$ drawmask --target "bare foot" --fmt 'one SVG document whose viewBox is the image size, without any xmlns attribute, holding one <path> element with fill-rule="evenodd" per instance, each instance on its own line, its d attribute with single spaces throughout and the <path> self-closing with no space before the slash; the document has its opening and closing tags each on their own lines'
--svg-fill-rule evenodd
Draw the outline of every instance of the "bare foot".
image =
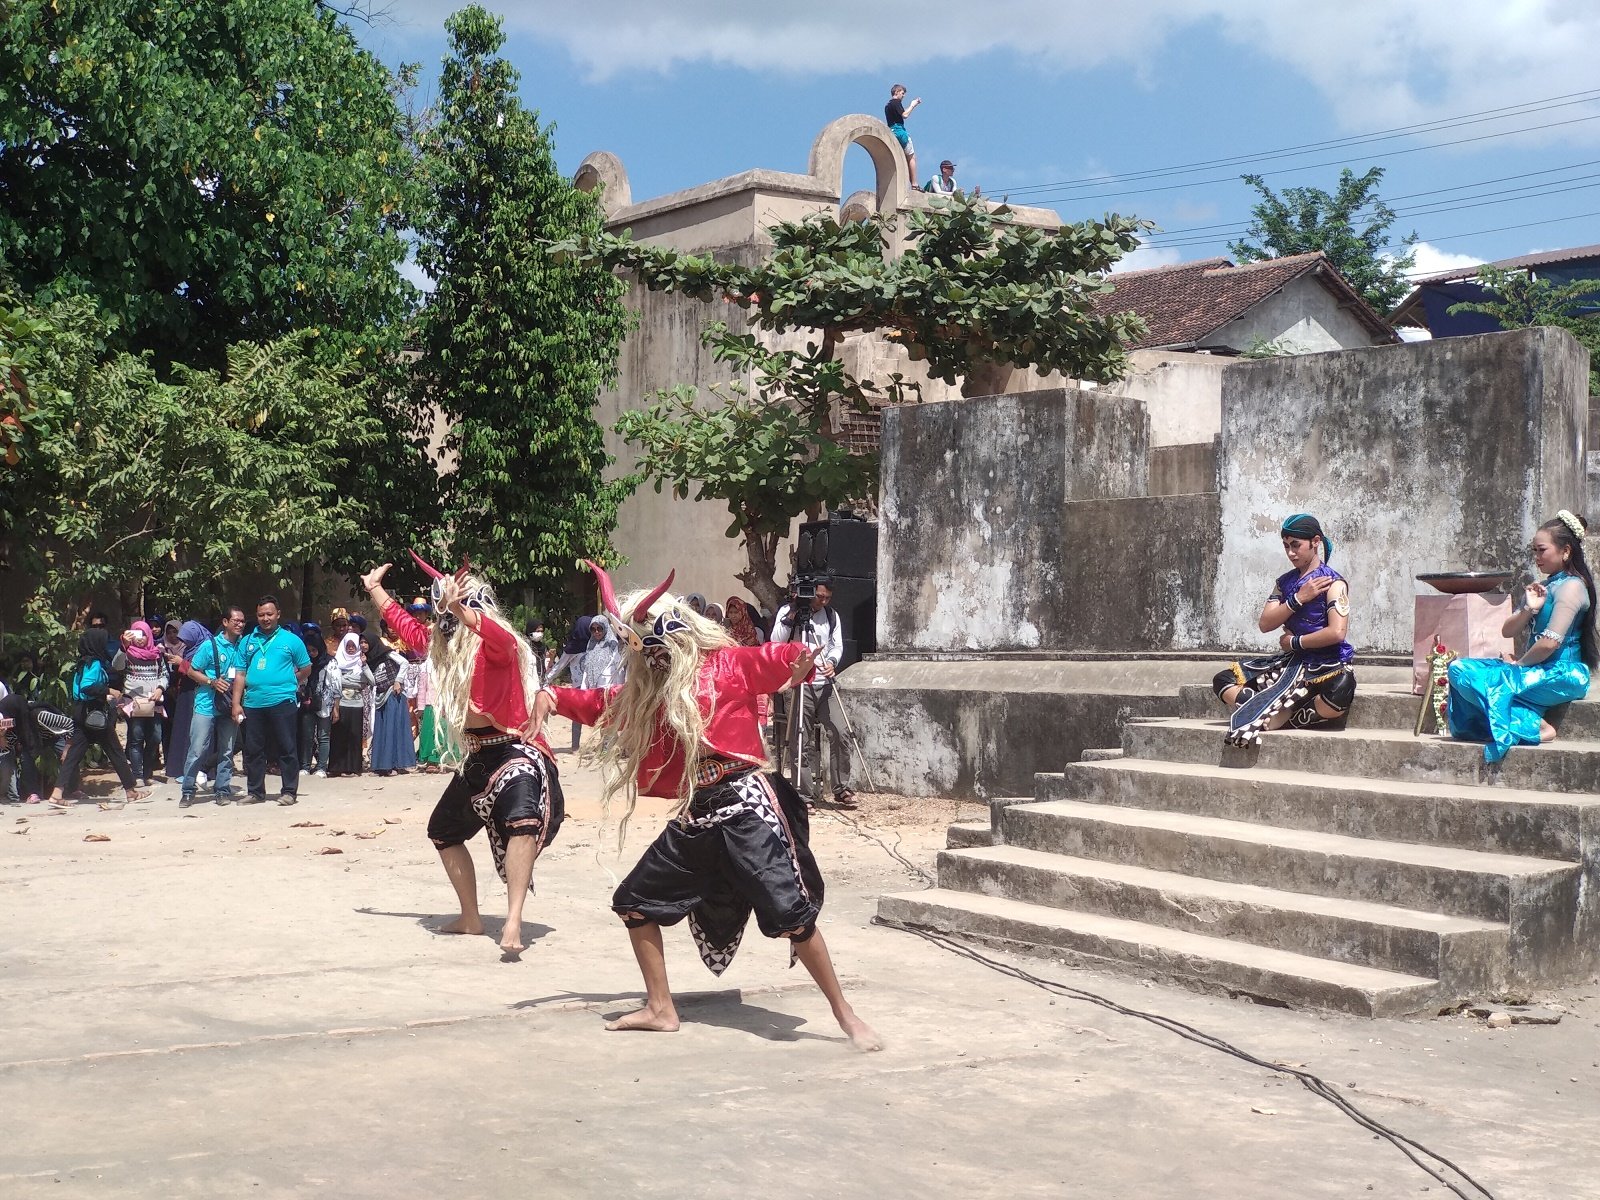
<svg viewBox="0 0 1600 1200">
<path fill-rule="evenodd" d="M 440 933 L 451 934 L 478 935 L 483 934 L 484 930 L 480 917 L 474 916 L 469 917 L 464 915 L 438 929 Z"/>
<path fill-rule="evenodd" d="M 847 1034 L 853 1048 L 864 1053 L 880 1051 L 885 1047 L 881 1037 L 863 1021 L 852 1013 L 839 1021 L 842 1030 Z"/>
<path fill-rule="evenodd" d="M 647 1006 L 607 1023 L 605 1028 L 610 1031 L 640 1031 L 673 1032 L 679 1030 L 679 1019 L 674 1009 L 659 1015 Z"/>
<path fill-rule="evenodd" d="M 521 936 L 521 921 L 512 922 L 508 920 L 505 924 L 499 946 L 503 952 L 513 955 L 521 953 L 526 947 Z"/>
<path fill-rule="evenodd" d="M 1541 720 L 1540 727 L 1540 743 L 1543 744 L 1556 740 L 1557 736 L 1557 730 L 1549 722 Z"/>
</svg>

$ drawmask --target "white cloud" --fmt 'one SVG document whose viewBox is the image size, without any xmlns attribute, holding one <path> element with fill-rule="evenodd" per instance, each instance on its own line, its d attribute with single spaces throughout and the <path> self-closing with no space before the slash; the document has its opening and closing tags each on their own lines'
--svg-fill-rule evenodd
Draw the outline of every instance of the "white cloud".
<svg viewBox="0 0 1600 1200">
<path fill-rule="evenodd" d="M 1178 249 L 1141 244 L 1138 248 L 1123 257 L 1114 267 L 1113 271 L 1124 271 L 1141 270 L 1172 265 L 1182 261 L 1182 251 Z"/>
<path fill-rule="evenodd" d="M 1292 67 L 1321 90 L 1338 119 L 1349 131 L 1386 128 L 1594 88 L 1593 60 L 1600 43 L 1600 5 L 1544 0 L 1348 0 L 1332 4 L 1288 4 L 1275 0 L 1000 0 L 983 6 L 964 0 L 923 0 L 910 17 L 901 5 L 818 0 L 803 6 L 752 4 L 745 0 L 613 0 L 605 5 L 573 4 L 568 0 L 522 0 L 505 15 L 508 29 L 559 43 L 598 82 L 629 72 L 666 72 L 690 64 L 716 64 L 791 75 L 873 70 L 904 79 L 916 91 L 919 67 L 1005 50 L 1049 69 L 1070 69 L 1119 64 L 1131 70 L 1148 69 L 1158 48 L 1197 26 L 1218 29 L 1235 44 Z M 394 0 L 388 13 L 402 23 L 437 28 L 460 0 Z M 1590 110 L 1576 107 L 1507 120 L 1509 129 L 1587 115 Z M 1600 120 L 1527 137 L 1600 140 Z M 1459 132 L 1462 137 L 1494 128 L 1480 125 Z"/>
<path fill-rule="evenodd" d="M 1415 263 L 1408 273 L 1415 277 L 1480 265 L 1484 260 L 1476 255 L 1456 253 L 1441 250 L 1425 242 L 1417 242 L 1413 248 L 1416 254 Z"/>
</svg>

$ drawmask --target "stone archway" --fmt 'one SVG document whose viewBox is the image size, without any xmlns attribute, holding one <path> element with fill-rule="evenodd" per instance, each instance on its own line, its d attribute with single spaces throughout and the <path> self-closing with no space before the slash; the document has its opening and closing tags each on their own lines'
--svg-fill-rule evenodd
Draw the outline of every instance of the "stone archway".
<svg viewBox="0 0 1600 1200">
<path fill-rule="evenodd" d="M 852 114 L 835 119 L 820 132 L 811 149 L 808 167 L 809 175 L 842 199 L 844 156 L 851 145 L 859 144 L 867 151 L 876 169 L 877 210 L 882 213 L 893 212 L 899 208 L 911 185 L 903 151 L 891 132 L 881 120 L 865 114 Z"/>
<path fill-rule="evenodd" d="M 609 151 L 597 151 L 590 154 L 583 160 L 573 178 L 573 186 L 584 192 L 599 192 L 599 203 L 604 217 L 609 221 L 618 212 L 632 205 L 631 189 L 626 170 L 619 158 Z"/>
</svg>

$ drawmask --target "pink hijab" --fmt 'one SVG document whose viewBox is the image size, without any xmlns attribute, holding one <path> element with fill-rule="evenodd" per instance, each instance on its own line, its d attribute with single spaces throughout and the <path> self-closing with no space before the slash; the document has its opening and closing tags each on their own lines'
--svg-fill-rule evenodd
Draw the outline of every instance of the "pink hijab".
<svg viewBox="0 0 1600 1200">
<path fill-rule="evenodd" d="M 143 634 L 143 646 L 131 641 L 124 642 L 123 648 L 126 655 L 131 661 L 148 662 L 156 660 L 161 656 L 161 648 L 157 643 L 151 626 L 142 619 L 131 623 L 129 632 Z"/>
</svg>

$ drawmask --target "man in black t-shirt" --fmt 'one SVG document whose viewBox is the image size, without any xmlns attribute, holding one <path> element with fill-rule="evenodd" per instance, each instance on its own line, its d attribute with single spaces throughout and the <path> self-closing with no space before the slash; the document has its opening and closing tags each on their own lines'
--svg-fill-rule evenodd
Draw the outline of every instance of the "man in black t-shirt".
<svg viewBox="0 0 1600 1200">
<path fill-rule="evenodd" d="M 896 82 L 891 89 L 891 97 L 885 108 L 885 121 L 905 152 L 908 168 L 908 177 L 912 188 L 916 186 L 916 162 L 914 146 L 905 127 L 906 119 L 922 102 L 920 97 L 912 100 L 908 105 L 903 102 L 907 92 L 905 85 Z"/>
</svg>

